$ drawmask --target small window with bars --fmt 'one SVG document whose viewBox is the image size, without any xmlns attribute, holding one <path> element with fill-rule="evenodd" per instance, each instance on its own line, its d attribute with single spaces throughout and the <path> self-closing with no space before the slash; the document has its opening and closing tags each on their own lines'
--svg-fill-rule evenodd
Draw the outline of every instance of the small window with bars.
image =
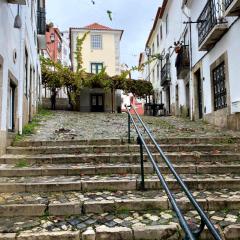
<svg viewBox="0 0 240 240">
<path fill-rule="evenodd" d="M 91 35 L 91 48 L 94 49 L 102 49 L 102 36 L 100 35 Z"/>
<path fill-rule="evenodd" d="M 216 111 L 224 108 L 227 107 L 227 92 L 225 82 L 225 63 L 223 62 L 215 68 L 212 72 L 213 82 L 214 103 L 214 110 Z"/>
</svg>

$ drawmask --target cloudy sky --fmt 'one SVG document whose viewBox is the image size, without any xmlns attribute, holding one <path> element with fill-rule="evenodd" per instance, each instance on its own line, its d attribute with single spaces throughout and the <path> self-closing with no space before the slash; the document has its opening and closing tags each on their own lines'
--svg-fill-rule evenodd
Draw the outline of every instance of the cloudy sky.
<svg viewBox="0 0 240 240">
<path fill-rule="evenodd" d="M 47 0 L 47 17 L 48 21 L 51 21 L 62 30 L 67 30 L 71 27 L 82 27 L 90 24 L 96 22 L 113 28 L 122 29 L 125 31 L 123 37 L 121 45 L 121 62 L 130 66 L 137 66 L 139 53 L 144 50 L 145 43 L 149 34 L 157 9 L 161 3 L 161 0 L 95 0 L 95 5 L 92 4 L 92 0 Z M 111 22 L 109 19 L 107 13 L 108 10 L 111 10 L 113 19 Z"/>
</svg>

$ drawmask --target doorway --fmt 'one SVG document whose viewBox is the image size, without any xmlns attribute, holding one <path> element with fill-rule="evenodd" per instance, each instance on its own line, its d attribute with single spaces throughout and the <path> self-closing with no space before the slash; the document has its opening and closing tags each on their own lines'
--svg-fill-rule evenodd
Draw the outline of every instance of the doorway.
<svg viewBox="0 0 240 240">
<path fill-rule="evenodd" d="M 8 120 L 9 118 L 8 126 L 8 130 L 10 131 L 14 131 L 15 127 L 14 123 L 15 121 L 15 116 L 14 118 L 15 112 L 15 85 L 14 87 L 11 83 L 10 85 L 9 92 L 9 99 L 8 104 L 9 102 L 8 111 Z"/>
<path fill-rule="evenodd" d="M 91 112 L 104 112 L 104 94 L 91 94 Z"/>
<path fill-rule="evenodd" d="M 30 77 L 29 81 L 30 79 L 29 84 L 29 97 L 28 101 L 29 99 L 28 105 L 29 103 L 29 122 L 33 121 L 32 120 L 32 91 L 33 75 L 33 69 L 31 65 L 30 68 Z"/>
<path fill-rule="evenodd" d="M 181 115 L 179 113 L 179 87 L 180 86 L 176 85 L 175 95 L 176 93 L 175 97 L 176 101 L 176 113 L 175 111 L 176 116 L 177 116 Z"/>
<path fill-rule="evenodd" d="M 187 113 L 186 117 L 190 117 L 190 87 L 188 82 L 186 85 L 186 107 Z"/>
<path fill-rule="evenodd" d="M 202 119 L 203 117 L 203 104 L 202 97 L 203 93 L 202 84 L 201 73 L 200 69 L 196 72 L 195 72 L 196 88 L 196 93 L 197 107 L 198 115 L 199 119 Z"/>
<path fill-rule="evenodd" d="M 168 114 L 171 114 L 171 98 L 170 87 L 169 85 L 166 89 L 166 95 L 167 109 L 166 109 Z"/>
</svg>

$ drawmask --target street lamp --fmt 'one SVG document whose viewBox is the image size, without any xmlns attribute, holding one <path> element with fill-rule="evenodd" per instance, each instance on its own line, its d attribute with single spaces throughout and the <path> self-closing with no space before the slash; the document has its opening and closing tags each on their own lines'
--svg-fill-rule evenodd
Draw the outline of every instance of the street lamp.
<svg viewBox="0 0 240 240">
<path fill-rule="evenodd" d="M 20 15 L 20 7 L 18 4 L 18 9 L 17 14 L 14 20 L 14 28 L 16 28 L 20 29 L 22 26 L 22 21 Z"/>
</svg>

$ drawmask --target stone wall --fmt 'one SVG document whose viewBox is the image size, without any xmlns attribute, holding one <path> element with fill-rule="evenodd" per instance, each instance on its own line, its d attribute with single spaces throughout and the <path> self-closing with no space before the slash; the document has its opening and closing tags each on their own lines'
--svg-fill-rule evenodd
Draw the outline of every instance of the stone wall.
<svg viewBox="0 0 240 240">
<path fill-rule="evenodd" d="M 219 110 L 212 113 L 208 114 L 204 116 L 204 120 L 210 123 L 220 127 L 223 128 L 227 128 L 233 130 L 240 130 L 240 113 L 232 114 L 228 114 L 228 110 L 226 107 L 225 109 Z"/>
<path fill-rule="evenodd" d="M 210 123 L 217 126 L 224 128 L 228 127 L 227 126 L 228 110 L 229 109 L 226 108 L 216 111 L 213 112 L 205 115 L 204 117 L 204 121 L 205 120 Z"/>
<path fill-rule="evenodd" d="M 233 114 L 229 115 L 227 120 L 228 128 L 234 130 L 240 130 L 240 113 L 235 113 L 237 114 Z"/>
<path fill-rule="evenodd" d="M 6 150 L 7 142 L 7 136 L 6 131 L 0 131 L 0 156 L 4 154 Z"/>
<path fill-rule="evenodd" d="M 68 99 L 66 98 L 57 98 L 56 101 L 56 110 L 69 110 L 69 108 Z M 50 98 L 42 98 L 42 107 L 47 109 L 51 109 L 51 102 Z"/>
</svg>

